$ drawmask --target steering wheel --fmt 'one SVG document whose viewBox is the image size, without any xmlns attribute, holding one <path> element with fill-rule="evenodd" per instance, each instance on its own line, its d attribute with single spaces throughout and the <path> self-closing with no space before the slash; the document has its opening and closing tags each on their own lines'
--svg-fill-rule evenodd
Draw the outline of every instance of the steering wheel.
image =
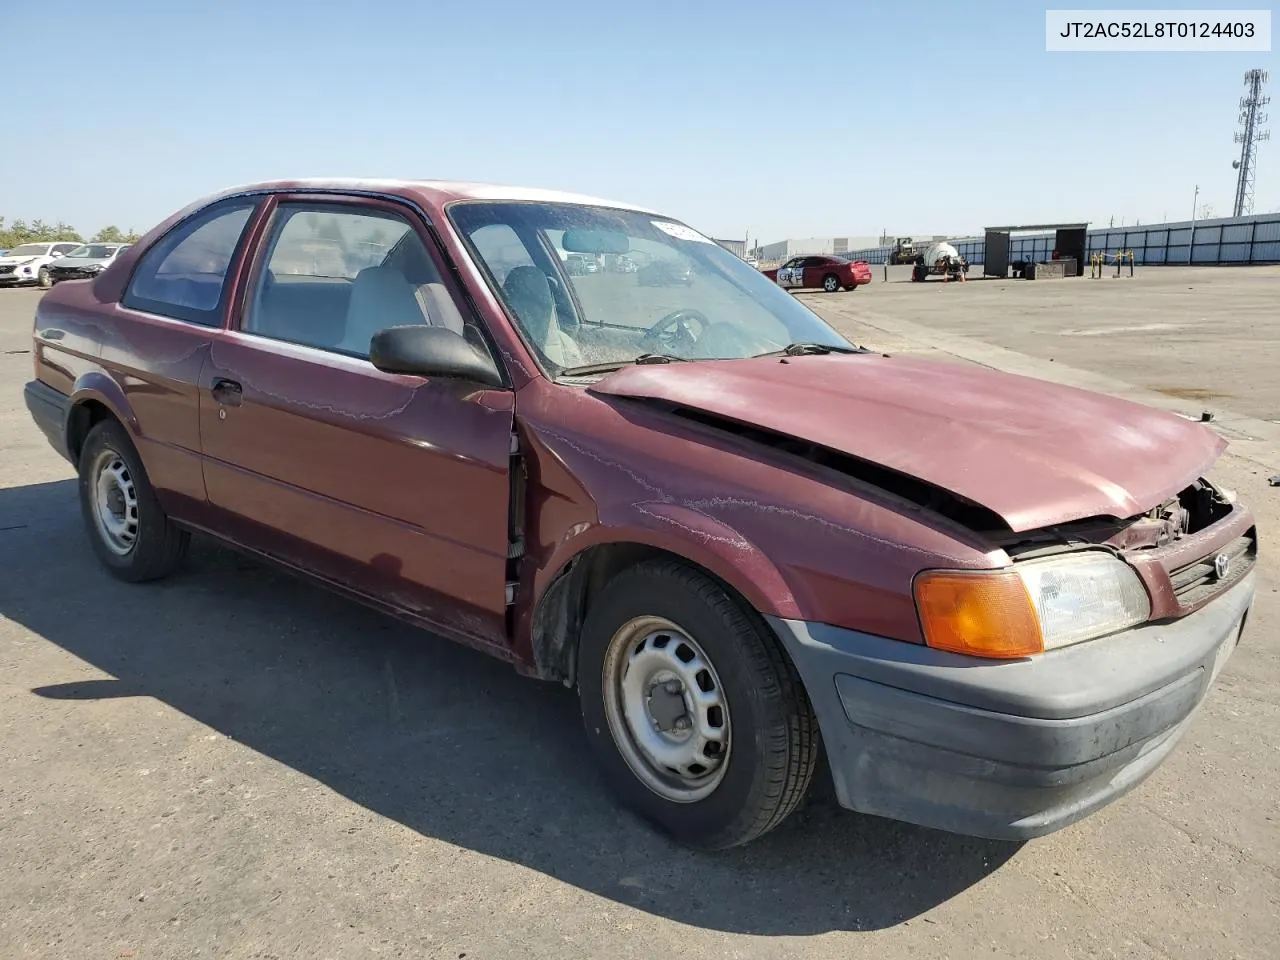
<svg viewBox="0 0 1280 960">
<path fill-rule="evenodd" d="M 690 308 L 682 308 L 669 313 L 658 321 L 644 334 L 641 343 L 646 352 L 659 352 L 679 355 L 682 351 L 686 352 L 702 339 L 711 324 L 710 320 L 700 311 Z M 690 324 L 691 320 L 697 326 L 696 333 Z"/>
</svg>

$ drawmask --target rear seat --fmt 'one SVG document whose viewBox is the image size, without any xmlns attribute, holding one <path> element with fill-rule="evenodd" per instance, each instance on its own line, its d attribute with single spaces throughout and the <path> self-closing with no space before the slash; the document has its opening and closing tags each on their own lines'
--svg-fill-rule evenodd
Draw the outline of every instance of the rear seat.
<svg viewBox="0 0 1280 960">
<path fill-rule="evenodd" d="M 343 339 L 353 287 L 350 282 L 321 280 L 311 278 L 285 279 L 269 276 L 259 295 L 253 320 L 253 332 L 280 340 L 329 349 Z"/>
<path fill-rule="evenodd" d="M 390 326 L 430 323 L 466 336 L 464 320 L 443 283 L 433 282 L 414 286 L 394 267 L 378 266 L 362 269 L 353 282 L 270 276 L 262 288 L 254 314 L 253 332 L 268 337 L 326 349 L 338 349 L 364 356 L 375 333 Z"/>
</svg>

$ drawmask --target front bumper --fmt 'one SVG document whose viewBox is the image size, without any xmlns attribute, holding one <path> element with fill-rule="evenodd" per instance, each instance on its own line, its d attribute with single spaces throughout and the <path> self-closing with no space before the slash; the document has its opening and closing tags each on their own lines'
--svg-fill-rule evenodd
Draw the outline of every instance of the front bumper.
<svg viewBox="0 0 1280 960">
<path fill-rule="evenodd" d="M 33 284 L 38 282 L 38 271 L 34 270 L 29 274 L 21 272 L 23 268 L 18 268 L 14 272 L 0 274 L 0 286 L 10 286 L 29 283 Z"/>
<path fill-rule="evenodd" d="M 1241 635 L 1253 599 L 1256 575 L 1252 573 L 1203 608 L 1177 621 L 1147 625 L 1024 660 L 986 661 L 820 624 L 769 617 L 802 676 L 820 723 L 840 804 L 854 810 L 968 835 L 1019 840 L 1045 835 L 1077 821 L 1129 791 L 1153 771 L 1174 747 Z"/>
<path fill-rule="evenodd" d="M 70 280 L 92 279 L 99 275 L 100 270 L 86 270 L 78 269 L 66 270 L 50 269 L 49 274 L 51 281 L 55 283 Z"/>
</svg>

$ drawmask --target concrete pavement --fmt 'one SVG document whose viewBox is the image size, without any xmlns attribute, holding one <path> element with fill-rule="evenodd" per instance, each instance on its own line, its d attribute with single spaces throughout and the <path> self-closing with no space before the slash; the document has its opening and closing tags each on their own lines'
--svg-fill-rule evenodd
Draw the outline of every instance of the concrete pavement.
<svg viewBox="0 0 1280 960">
<path fill-rule="evenodd" d="M 148 587 L 120 585 L 98 570 L 81 532 L 72 475 L 27 420 L 19 391 L 32 366 L 26 340 L 36 293 L 0 290 L 0 766 L 0 944 L 6 957 L 266 957 L 583 958 L 982 957 L 1271 958 L 1280 924 L 1280 659 L 1276 648 L 1278 570 L 1266 531 L 1280 529 L 1280 491 L 1266 487 L 1263 461 L 1227 456 L 1215 474 L 1255 507 L 1264 536 L 1259 600 L 1250 629 L 1187 736 L 1166 764 L 1137 791 L 1075 827 L 1025 845 L 973 840 L 841 812 L 822 791 L 778 831 L 746 849 L 709 857 L 674 847 L 616 807 L 594 774 L 571 693 L 515 677 L 507 668 L 211 546 L 198 546 L 181 575 Z M 941 341 L 929 315 L 894 306 L 887 287 L 831 297 L 817 308 L 879 346 L 961 358 L 979 342 Z M 1071 366 L 1094 373 L 1111 360 L 1085 356 Z"/>
</svg>

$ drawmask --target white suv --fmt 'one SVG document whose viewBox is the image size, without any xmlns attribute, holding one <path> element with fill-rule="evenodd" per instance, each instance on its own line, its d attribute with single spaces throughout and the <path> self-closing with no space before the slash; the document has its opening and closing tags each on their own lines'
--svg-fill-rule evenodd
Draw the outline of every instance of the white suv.
<svg viewBox="0 0 1280 960">
<path fill-rule="evenodd" d="M 76 242 L 31 242 L 22 244 L 10 250 L 0 258 L 0 286 L 12 286 L 37 283 L 43 287 L 51 286 L 51 281 L 47 265 L 83 245 Z"/>
</svg>

